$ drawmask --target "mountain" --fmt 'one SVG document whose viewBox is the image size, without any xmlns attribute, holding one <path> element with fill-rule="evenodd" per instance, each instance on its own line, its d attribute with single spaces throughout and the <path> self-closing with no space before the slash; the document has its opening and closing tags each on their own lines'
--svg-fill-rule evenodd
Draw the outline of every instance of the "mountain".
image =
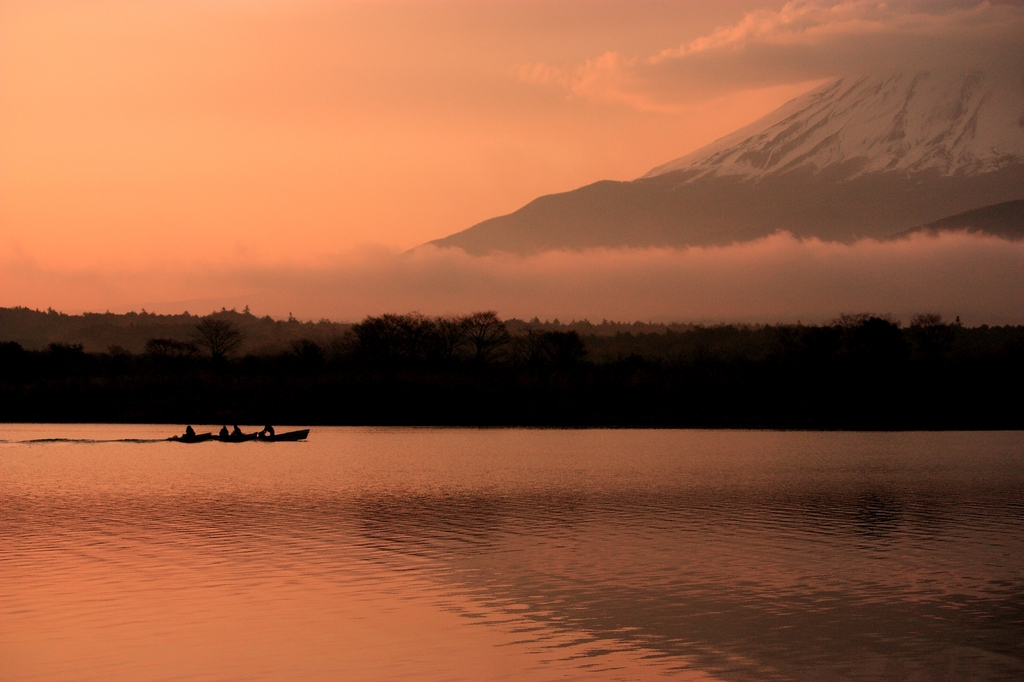
<svg viewBox="0 0 1024 682">
<path fill-rule="evenodd" d="M 1024 200 L 1005 202 L 972 210 L 898 233 L 893 237 L 900 238 L 919 233 L 937 234 L 941 232 L 958 231 L 996 236 L 1011 240 L 1024 240 Z"/>
<path fill-rule="evenodd" d="M 784 229 L 798 236 L 844 241 L 865 237 L 881 238 L 969 210 L 1024 197 L 1024 79 L 974 71 L 958 73 L 919 73 L 843 78 L 793 100 L 756 122 L 690 154 L 660 166 L 632 182 L 602 181 L 568 192 L 540 197 L 512 214 L 487 220 L 432 244 L 463 249 L 472 254 L 506 251 L 525 254 L 557 249 L 707 245 L 747 241 Z"/>
</svg>

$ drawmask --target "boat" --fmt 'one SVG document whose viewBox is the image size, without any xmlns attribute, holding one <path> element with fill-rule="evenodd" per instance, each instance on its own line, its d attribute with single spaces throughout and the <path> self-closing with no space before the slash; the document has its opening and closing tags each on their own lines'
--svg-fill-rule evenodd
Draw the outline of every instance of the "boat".
<svg viewBox="0 0 1024 682">
<path fill-rule="evenodd" d="M 209 432 L 190 435 L 176 435 L 166 439 L 169 441 L 187 443 L 195 443 L 208 441 L 213 439 L 214 435 Z"/>
<path fill-rule="evenodd" d="M 264 442 L 297 441 L 305 440 L 311 429 L 303 429 L 281 433 L 277 433 L 273 435 L 263 435 L 257 434 L 257 440 Z"/>
<path fill-rule="evenodd" d="M 231 443 L 237 443 L 258 440 L 264 442 L 284 442 L 305 440 L 311 429 L 303 429 L 270 435 L 266 435 L 261 432 L 246 434 L 222 436 L 208 432 L 191 435 L 176 435 L 166 439 L 171 442 L 192 443 L 211 441 Z"/>
<path fill-rule="evenodd" d="M 244 433 L 240 434 L 230 434 L 226 436 L 217 435 L 214 439 L 220 442 L 235 443 L 257 440 L 258 434 L 256 433 L 251 433 L 247 434 Z"/>
</svg>

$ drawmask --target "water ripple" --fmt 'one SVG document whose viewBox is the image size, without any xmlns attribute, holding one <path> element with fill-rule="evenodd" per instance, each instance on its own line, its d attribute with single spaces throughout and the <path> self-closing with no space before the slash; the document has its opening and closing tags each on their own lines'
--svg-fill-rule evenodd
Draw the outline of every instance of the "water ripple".
<svg viewBox="0 0 1024 682">
<path fill-rule="evenodd" d="M 1017 434 L 822 434 L 733 432 L 322 430 L 307 448 L 235 446 L 200 450 L 153 442 L 139 426 L 136 440 L 60 437 L 39 448 L 39 437 L 5 449 L 0 466 L 0 678 L 161 679 L 401 678 L 632 679 L 660 674 L 696 679 L 1021 679 L 1024 671 L 1024 438 Z M 30 651 L 56 650 L 56 659 L 32 658 Z M 167 652 L 199 652 L 169 661 Z"/>
</svg>

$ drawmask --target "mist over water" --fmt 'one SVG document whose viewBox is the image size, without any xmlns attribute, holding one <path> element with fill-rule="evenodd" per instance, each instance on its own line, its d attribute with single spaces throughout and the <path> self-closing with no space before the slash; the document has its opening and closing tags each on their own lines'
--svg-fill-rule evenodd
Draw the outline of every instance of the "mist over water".
<svg viewBox="0 0 1024 682">
<path fill-rule="evenodd" d="M 154 441 L 169 430 L 158 426 L 6 425 L 0 436 L 0 679 L 652 679 L 666 673 L 682 679 L 1019 679 L 1024 672 L 1021 557 L 1024 553 L 1024 439 L 1017 433 L 798 433 L 742 431 L 607 431 L 320 428 L 304 443 L 183 445 Z"/>
<path fill-rule="evenodd" d="M 886 241 L 868 240 L 847 244 L 798 239 L 786 234 L 724 247 L 673 249 L 618 249 L 548 253 L 525 257 L 506 255 L 475 257 L 456 249 L 423 248 L 402 255 L 371 247 L 324 260 L 316 266 L 183 263 L 135 271 L 99 268 L 74 272 L 52 270 L 31 261 L 9 259 L 0 273 L 0 305 L 59 309 L 66 312 L 146 310 L 165 313 L 206 313 L 214 309 L 250 306 L 254 313 L 349 322 L 385 312 L 462 313 L 474 310 L 496 310 L 504 317 L 635 321 L 726 322 L 824 322 L 843 312 L 891 313 L 906 320 L 914 313 L 931 311 L 972 324 L 1024 324 L 1024 243 L 961 233 Z"/>
</svg>

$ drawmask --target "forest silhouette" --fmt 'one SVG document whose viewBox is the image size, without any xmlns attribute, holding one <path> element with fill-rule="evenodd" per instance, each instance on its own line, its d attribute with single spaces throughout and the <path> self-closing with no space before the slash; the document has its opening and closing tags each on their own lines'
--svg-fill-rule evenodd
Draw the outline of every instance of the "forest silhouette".
<svg viewBox="0 0 1024 682">
<path fill-rule="evenodd" d="M 806 429 L 1015 429 L 1024 426 L 1018 393 L 1024 374 L 1024 327 L 967 327 L 934 314 L 917 315 L 906 325 L 880 314 L 845 315 L 823 325 L 628 325 L 502 320 L 493 312 L 434 317 L 415 314 L 371 316 L 354 325 L 271 320 L 229 310 L 207 316 L 110 316 L 104 332 L 94 319 L 90 333 L 116 337 L 121 328 L 125 343 L 87 351 L 84 344 L 62 339 L 33 348 L 26 338 L 62 337 L 87 327 L 80 317 L 7 308 L 0 313 L 0 422 L 100 422 L 478 426 L 787 428 Z M 140 328 L 165 332 L 140 343 Z"/>
</svg>

